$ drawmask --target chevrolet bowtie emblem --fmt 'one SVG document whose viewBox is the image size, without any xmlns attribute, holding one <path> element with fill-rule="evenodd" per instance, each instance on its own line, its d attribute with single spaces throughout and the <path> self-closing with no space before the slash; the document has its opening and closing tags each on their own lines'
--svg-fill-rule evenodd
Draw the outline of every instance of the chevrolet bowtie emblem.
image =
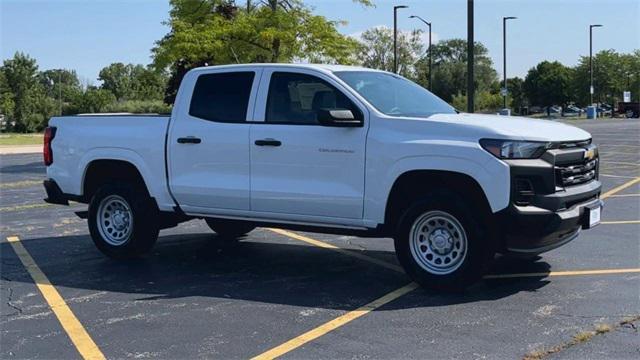
<svg viewBox="0 0 640 360">
<path fill-rule="evenodd" d="M 585 151 L 584 156 L 585 159 L 590 160 L 594 158 L 595 156 L 595 151 L 592 149 L 590 149 Z"/>
</svg>

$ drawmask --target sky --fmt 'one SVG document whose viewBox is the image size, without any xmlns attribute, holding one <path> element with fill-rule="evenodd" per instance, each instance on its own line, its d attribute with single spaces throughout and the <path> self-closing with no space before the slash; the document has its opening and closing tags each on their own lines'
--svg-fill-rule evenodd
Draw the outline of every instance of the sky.
<svg viewBox="0 0 640 360">
<path fill-rule="evenodd" d="M 168 19 L 169 0 L 0 0 L 0 55 L 3 60 L 12 57 L 17 50 L 26 53 L 37 60 L 41 70 L 56 68 L 75 69 L 84 84 L 96 84 L 99 70 L 113 62 L 149 64 L 151 60 L 151 47 L 170 30 L 162 23 Z M 581 55 L 588 55 L 589 47 L 588 24 L 604 24 L 602 28 L 594 29 L 594 52 L 605 49 L 613 49 L 619 52 L 629 52 L 640 48 L 640 0 L 475 0 L 475 38 L 488 48 L 497 71 L 502 75 L 502 16 L 518 16 L 508 23 L 508 76 L 524 77 L 529 69 L 542 60 L 557 60 L 567 65 L 575 65 Z M 408 15 L 419 15 L 433 24 L 434 39 L 466 38 L 466 0 L 374 0 L 376 8 L 366 8 L 349 0 L 306 0 L 316 13 L 333 20 L 345 20 L 349 23 L 339 28 L 342 33 L 355 36 L 368 28 L 393 25 L 392 5 L 408 5 L 409 9 L 400 9 L 398 17 L 400 30 L 407 31 L 425 26 Z"/>
</svg>

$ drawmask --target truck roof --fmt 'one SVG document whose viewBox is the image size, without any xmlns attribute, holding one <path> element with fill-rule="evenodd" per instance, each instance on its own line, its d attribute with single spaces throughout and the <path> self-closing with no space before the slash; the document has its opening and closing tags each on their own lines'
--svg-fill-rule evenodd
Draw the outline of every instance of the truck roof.
<svg viewBox="0 0 640 360">
<path fill-rule="evenodd" d="M 231 69 L 238 68 L 236 69 L 262 67 L 287 67 L 301 69 L 312 69 L 327 72 L 352 71 L 359 71 L 382 72 L 384 71 L 358 66 L 330 64 L 314 64 L 292 63 L 250 63 L 248 64 L 235 64 L 211 66 L 200 67 L 192 69 L 191 71 L 203 71 L 209 69 L 216 69 L 227 68 Z"/>
</svg>

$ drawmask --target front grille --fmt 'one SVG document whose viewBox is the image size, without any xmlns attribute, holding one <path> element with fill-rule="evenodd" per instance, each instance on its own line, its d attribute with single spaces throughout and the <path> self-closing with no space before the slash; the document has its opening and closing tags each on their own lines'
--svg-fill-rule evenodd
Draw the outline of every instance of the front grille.
<svg viewBox="0 0 640 360">
<path fill-rule="evenodd" d="M 581 141 L 563 142 L 558 144 L 558 148 L 563 149 L 567 149 L 581 147 L 587 147 L 591 144 L 592 140 L 593 139 L 589 139 Z"/>
<path fill-rule="evenodd" d="M 571 186 L 586 183 L 596 178 L 598 167 L 598 158 L 594 158 L 580 163 L 566 164 L 555 167 L 556 173 L 557 185 L 562 186 Z"/>
</svg>

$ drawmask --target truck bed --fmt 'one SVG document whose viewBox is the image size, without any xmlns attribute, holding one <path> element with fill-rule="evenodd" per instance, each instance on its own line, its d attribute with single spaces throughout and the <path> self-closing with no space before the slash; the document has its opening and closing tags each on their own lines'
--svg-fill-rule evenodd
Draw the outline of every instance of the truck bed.
<svg viewBox="0 0 640 360">
<path fill-rule="evenodd" d="M 136 166 L 145 179 L 154 179 L 146 184 L 152 196 L 156 198 L 161 208 L 171 207 L 172 203 L 167 186 L 165 164 L 165 138 L 170 116 L 146 114 L 142 115 L 84 115 L 52 118 L 48 125 L 57 128 L 52 145 L 54 163 L 47 168 L 49 177 L 55 178 L 62 191 L 67 194 L 82 195 L 82 186 L 85 170 L 88 164 L 95 160 L 108 159 L 128 161 Z"/>
</svg>

